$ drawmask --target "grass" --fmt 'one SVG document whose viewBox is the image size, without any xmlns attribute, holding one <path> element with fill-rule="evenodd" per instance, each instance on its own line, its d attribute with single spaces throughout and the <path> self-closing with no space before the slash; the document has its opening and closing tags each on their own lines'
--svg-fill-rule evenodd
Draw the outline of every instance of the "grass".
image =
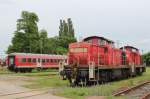
<svg viewBox="0 0 150 99">
<path fill-rule="evenodd" d="M 33 89 L 38 88 L 43 88 L 58 87 L 62 87 L 66 85 L 67 85 L 68 82 L 67 81 L 63 81 L 60 79 L 59 78 L 57 75 L 50 75 L 52 74 L 46 76 L 46 77 L 42 75 L 43 76 L 39 75 L 41 76 L 36 76 L 36 80 L 32 81 L 32 83 L 28 85 L 25 86 L 25 87 Z M 45 74 L 47 74 L 46 72 Z"/>
<path fill-rule="evenodd" d="M 88 96 L 105 96 L 109 99 L 115 99 L 117 98 L 112 96 L 112 92 L 120 88 L 124 88 L 133 86 L 141 82 L 145 81 L 150 80 L 150 68 L 147 68 L 146 72 L 141 76 L 136 77 L 119 81 L 115 81 L 107 84 L 94 86 L 90 87 L 78 87 L 72 88 L 67 86 L 68 82 L 69 81 L 64 81 L 60 79 L 58 75 L 49 75 L 41 76 L 41 74 L 39 73 L 40 75 L 37 75 L 37 80 L 33 81 L 32 84 L 26 86 L 26 87 L 31 88 L 46 88 L 53 87 L 55 90 L 53 92 L 55 95 L 67 97 L 73 99 L 83 99 Z M 118 97 L 118 99 L 126 99 L 126 97 Z M 50 74 L 52 73 L 47 73 Z M 44 74 L 46 74 L 45 72 Z"/>
<path fill-rule="evenodd" d="M 13 72 L 8 71 L 6 67 L 1 67 L 0 65 L 0 74 L 13 74 Z"/>
<path fill-rule="evenodd" d="M 58 75 L 57 72 L 53 71 L 39 72 L 34 71 L 33 73 L 26 73 L 22 74 L 20 73 L 14 74 L 14 75 L 35 77 L 36 79 L 32 81 L 31 80 L 31 84 L 25 85 L 25 87 L 33 89 L 38 88 L 52 88 L 53 90 L 53 94 L 60 96 L 62 96 L 73 99 L 83 99 L 88 96 L 105 96 L 109 99 L 127 99 L 127 97 L 119 97 L 117 98 L 112 96 L 112 93 L 120 88 L 124 88 L 133 86 L 141 82 L 145 81 L 150 80 L 150 68 L 147 68 L 145 73 L 141 76 L 136 77 L 128 79 L 117 81 L 112 82 L 107 84 L 94 86 L 90 87 L 77 87 L 73 88 L 66 85 L 68 85 L 68 81 L 67 80 L 65 81 L 61 80 Z"/>
</svg>

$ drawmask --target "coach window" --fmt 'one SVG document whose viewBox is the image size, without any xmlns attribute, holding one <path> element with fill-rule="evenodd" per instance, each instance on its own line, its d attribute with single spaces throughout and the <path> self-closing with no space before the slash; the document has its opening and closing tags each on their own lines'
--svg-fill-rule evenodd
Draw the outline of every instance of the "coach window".
<svg viewBox="0 0 150 99">
<path fill-rule="evenodd" d="M 22 58 L 22 61 L 23 63 L 26 62 L 26 58 Z"/>
<path fill-rule="evenodd" d="M 33 62 L 36 63 L 36 58 L 35 59 L 34 57 Z"/>
<path fill-rule="evenodd" d="M 55 59 L 55 63 L 57 63 L 57 59 Z"/>
<path fill-rule="evenodd" d="M 59 59 L 57 59 L 57 63 L 59 63 Z"/>
<path fill-rule="evenodd" d="M 59 61 L 64 62 L 64 60 L 62 59 Z"/>
<path fill-rule="evenodd" d="M 18 62 L 21 63 L 23 61 L 19 58 L 18 57 Z"/>
<path fill-rule="evenodd" d="M 53 63 L 53 59 L 51 59 L 51 63 Z"/>
<path fill-rule="evenodd" d="M 31 62 L 31 58 L 28 58 L 28 62 Z"/>
<path fill-rule="evenodd" d="M 49 59 L 46 59 L 46 62 L 49 62 Z"/>
<path fill-rule="evenodd" d="M 45 59 L 42 59 L 42 62 L 45 63 Z"/>
</svg>

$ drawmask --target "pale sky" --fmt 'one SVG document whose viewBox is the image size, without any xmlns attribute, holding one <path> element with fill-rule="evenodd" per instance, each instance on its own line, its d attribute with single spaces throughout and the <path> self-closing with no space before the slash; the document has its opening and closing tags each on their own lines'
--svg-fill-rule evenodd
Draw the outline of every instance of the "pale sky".
<svg viewBox="0 0 150 99">
<path fill-rule="evenodd" d="M 43 28 L 47 30 L 50 38 L 51 37 L 57 35 L 58 35 L 59 20 L 64 19 L 71 18 L 74 24 L 75 32 L 78 39 L 93 35 L 101 36 L 114 40 L 115 42 L 118 41 L 120 42 L 120 46 L 125 45 L 132 45 L 142 50 L 144 50 L 144 52 L 150 51 L 150 0 L 0 0 L 0 56 L 4 55 L 5 51 L 6 51 L 9 44 L 11 44 L 11 38 L 13 37 L 13 33 L 16 29 L 16 20 L 21 17 L 20 16 L 22 10 L 26 10 L 28 11 L 35 12 L 38 16 L 40 20 L 38 24 L 39 25 L 39 29 L 43 29 Z"/>
</svg>

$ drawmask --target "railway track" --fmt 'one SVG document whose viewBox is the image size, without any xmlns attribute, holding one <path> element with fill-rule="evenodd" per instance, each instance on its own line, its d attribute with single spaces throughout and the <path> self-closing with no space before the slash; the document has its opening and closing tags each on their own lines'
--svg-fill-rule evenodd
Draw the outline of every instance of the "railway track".
<svg viewBox="0 0 150 99">
<path fill-rule="evenodd" d="M 125 96 L 129 99 L 150 99 L 150 81 L 149 81 L 142 83 L 133 87 L 127 89 L 116 93 L 112 95 L 115 96 Z"/>
<path fill-rule="evenodd" d="M 150 92 L 146 94 L 140 99 L 150 99 Z"/>
<path fill-rule="evenodd" d="M 36 90 L 24 91 L 20 92 L 8 93 L 4 94 L 0 94 L 1 99 L 5 98 L 3 99 L 8 98 L 12 97 L 11 98 L 11 99 L 15 99 L 13 98 L 18 99 L 23 99 L 32 97 L 40 95 L 47 94 L 49 91 L 46 90 L 46 91 L 43 89 L 34 89 Z"/>
</svg>

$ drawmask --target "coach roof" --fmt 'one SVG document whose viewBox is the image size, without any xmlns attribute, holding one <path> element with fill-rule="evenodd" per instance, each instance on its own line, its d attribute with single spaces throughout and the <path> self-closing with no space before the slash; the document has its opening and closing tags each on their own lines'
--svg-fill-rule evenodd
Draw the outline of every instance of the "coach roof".
<svg viewBox="0 0 150 99">
<path fill-rule="evenodd" d="M 37 56 L 36 55 L 38 56 L 41 55 L 48 56 L 52 56 L 63 57 L 61 56 L 66 57 L 66 55 L 59 55 L 47 54 L 39 54 L 27 53 L 11 53 L 8 55 L 30 55 L 28 56 L 33 55 Z"/>
</svg>

